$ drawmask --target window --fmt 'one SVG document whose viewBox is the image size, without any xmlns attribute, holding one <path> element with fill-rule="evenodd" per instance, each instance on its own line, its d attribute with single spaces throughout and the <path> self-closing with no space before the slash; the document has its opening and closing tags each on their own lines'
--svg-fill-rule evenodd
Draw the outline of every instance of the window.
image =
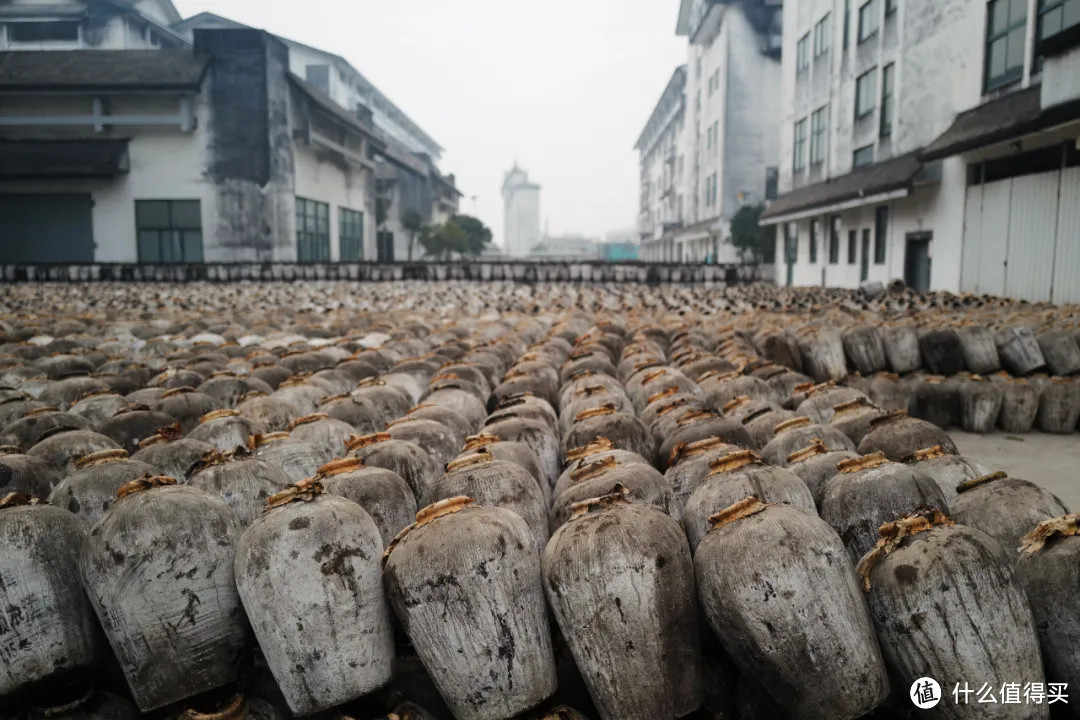
<svg viewBox="0 0 1080 720">
<path fill-rule="evenodd" d="M 711 205 L 715 207 L 718 203 L 718 175 L 714 172 L 711 177 L 712 182 L 711 193 Z"/>
<path fill-rule="evenodd" d="M 775 200 L 778 195 L 778 167 L 766 167 L 765 194 L 765 200 Z"/>
<path fill-rule="evenodd" d="M 805 151 L 807 127 L 807 119 L 805 118 L 795 123 L 794 130 L 793 170 L 797 172 L 805 169 Z"/>
<path fill-rule="evenodd" d="M 1036 39 L 1041 40 L 1054 35 L 1064 30 L 1080 23 L 1080 0 L 1038 0 L 1038 7 Z"/>
<path fill-rule="evenodd" d="M 876 66 L 858 77 L 856 81 L 855 100 L 855 115 L 856 119 L 866 116 L 873 111 L 876 100 L 876 79 L 877 69 Z"/>
<path fill-rule="evenodd" d="M 841 220 L 839 215 L 834 215 L 830 217 L 829 253 L 829 264 L 834 265 L 839 264 L 840 240 L 840 230 Z"/>
<path fill-rule="evenodd" d="M 340 261 L 358 261 L 363 259 L 363 213 L 342 207 L 339 211 L 339 227 Z"/>
<path fill-rule="evenodd" d="M 875 209 L 874 264 L 884 264 L 886 259 L 886 245 L 889 210 L 887 206 L 880 206 Z"/>
<path fill-rule="evenodd" d="M 825 148 L 827 140 L 827 130 L 828 106 L 826 105 L 813 112 L 811 119 L 810 142 L 810 165 L 820 164 L 825 158 Z"/>
<path fill-rule="evenodd" d="M 695 62 L 695 69 L 696 77 L 700 78 L 701 74 L 702 67 L 701 58 L 702 57 L 698 56 Z"/>
<path fill-rule="evenodd" d="M 857 230 L 850 230 L 848 234 L 848 264 L 853 265 L 857 263 Z"/>
<path fill-rule="evenodd" d="M 330 260 L 329 204 L 298 197 L 296 197 L 296 208 L 297 258 L 298 262 L 321 262 Z"/>
<path fill-rule="evenodd" d="M 9 42 L 16 44 L 44 43 L 57 42 L 77 43 L 79 39 L 79 23 L 72 21 L 28 21 L 26 22 L 8 22 L 7 29 Z"/>
<path fill-rule="evenodd" d="M 829 30 L 830 32 L 830 15 L 828 13 L 814 26 L 813 35 L 813 55 L 815 59 L 826 53 L 829 49 L 830 43 Z"/>
<path fill-rule="evenodd" d="M 986 61 L 984 91 L 989 92 L 1019 81 L 1022 77 L 1025 53 L 1027 0 L 990 0 L 987 6 L 988 16 L 987 24 Z"/>
<path fill-rule="evenodd" d="M 809 260 L 810 264 L 817 264 L 817 255 L 818 221 L 817 219 L 812 219 L 809 224 Z"/>
<path fill-rule="evenodd" d="M 896 13 L 898 6 L 899 0 L 885 0 L 885 14 L 887 17 L 892 15 Z"/>
<path fill-rule="evenodd" d="M 798 234 L 797 223 L 792 222 L 787 224 L 785 235 L 785 253 L 787 261 L 790 265 L 796 263 L 798 258 Z"/>
<path fill-rule="evenodd" d="M 797 72 L 801 72 L 809 68 L 809 50 L 810 34 L 808 33 L 798 40 L 796 51 L 796 68 Z"/>
<path fill-rule="evenodd" d="M 718 121 L 714 121 L 712 128 L 713 139 L 713 143 L 714 147 L 719 148 L 718 127 Z"/>
<path fill-rule="evenodd" d="M 849 47 L 849 39 L 851 8 L 851 0 L 844 0 L 844 11 L 843 34 L 842 43 L 845 50 Z"/>
<path fill-rule="evenodd" d="M 135 208 L 138 252 L 139 262 L 153 263 L 203 262 L 203 242 L 201 226 L 200 200 L 135 200 Z"/>
<path fill-rule="evenodd" d="M 869 145 L 856 149 L 853 154 L 853 168 L 857 168 L 861 166 L 868 165 L 872 163 L 874 159 L 874 149 L 873 145 Z"/>
<path fill-rule="evenodd" d="M 879 136 L 886 137 L 891 135 L 892 125 L 892 113 L 894 77 L 894 72 L 895 68 L 894 64 L 889 64 L 882 69 L 882 88 L 880 114 Z"/>
<path fill-rule="evenodd" d="M 878 0 L 870 0 L 859 7 L 858 27 L 858 42 L 861 44 L 871 37 L 876 34 L 879 28 L 879 19 Z"/>
</svg>

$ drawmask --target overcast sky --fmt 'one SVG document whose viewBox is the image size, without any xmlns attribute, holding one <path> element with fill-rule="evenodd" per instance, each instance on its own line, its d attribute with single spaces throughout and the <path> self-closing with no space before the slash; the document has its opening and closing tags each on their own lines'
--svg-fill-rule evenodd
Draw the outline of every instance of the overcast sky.
<svg viewBox="0 0 1080 720">
<path fill-rule="evenodd" d="M 410 0 L 306 0 L 302 2 L 255 0 L 174 0 L 184 17 L 207 10 L 344 56 L 444 148 L 441 171 L 456 173 L 458 186 L 465 194 L 461 211 L 473 213 L 472 195 L 477 195 L 476 212 L 492 229 L 498 243 L 502 237 L 501 177 L 515 160 L 542 186 L 541 211 L 553 234 L 577 232 L 596 236 L 635 225 L 639 193 L 637 153 L 631 149 L 673 70 L 686 59 L 685 40 L 674 35 L 679 0 Z"/>
</svg>

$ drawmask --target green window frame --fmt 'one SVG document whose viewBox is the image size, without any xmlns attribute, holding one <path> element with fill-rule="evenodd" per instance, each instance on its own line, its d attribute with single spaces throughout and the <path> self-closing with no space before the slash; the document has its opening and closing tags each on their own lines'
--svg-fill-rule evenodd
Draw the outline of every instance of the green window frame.
<svg viewBox="0 0 1080 720">
<path fill-rule="evenodd" d="M 830 47 L 830 13 L 826 13 L 814 26 L 813 35 L 813 56 L 815 60 L 826 53 L 827 53 Z"/>
<path fill-rule="evenodd" d="M 807 119 L 805 117 L 795 123 L 793 131 L 794 136 L 793 151 L 793 171 L 798 172 L 806 168 L 805 155 L 807 135 Z"/>
<path fill-rule="evenodd" d="M 818 226 L 819 220 L 815 218 L 810 220 L 809 225 L 809 263 L 812 265 L 817 263 L 818 237 Z"/>
<path fill-rule="evenodd" d="M 819 164 L 824 161 L 826 152 L 828 117 L 828 105 L 824 105 L 813 112 L 811 116 L 810 143 L 809 153 L 811 165 Z"/>
<path fill-rule="evenodd" d="M 853 169 L 874 163 L 874 146 L 871 144 L 856 149 L 853 153 Z"/>
<path fill-rule="evenodd" d="M 858 77 L 855 86 L 855 120 L 860 119 L 872 113 L 875 107 L 877 90 L 877 67 L 875 66 Z"/>
<path fill-rule="evenodd" d="M 858 240 L 858 231 L 854 229 L 848 231 L 848 265 L 855 265 L 857 262 Z"/>
<path fill-rule="evenodd" d="M 984 92 L 991 92 L 1022 80 L 1024 66 L 1027 28 L 1027 0 L 990 0 L 987 4 L 987 28 L 984 76 Z"/>
<path fill-rule="evenodd" d="M 877 34 L 880 24 L 880 20 L 878 8 L 878 0 L 869 0 L 859 7 L 858 16 L 858 43 L 861 44 Z"/>
<path fill-rule="evenodd" d="M 808 32 L 798 40 L 796 51 L 796 68 L 797 72 L 808 70 L 810 63 L 809 53 L 810 49 L 810 33 Z"/>
<path fill-rule="evenodd" d="M 330 262 L 330 239 L 329 204 L 301 197 L 296 197 L 296 208 L 297 262 Z"/>
<path fill-rule="evenodd" d="M 1042 40 L 1080 23 L 1080 0 L 1039 0 L 1037 8 L 1037 25 L 1036 40 Z"/>
<path fill-rule="evenodd" d="M 885 0 L 885 13 L 886 17 L 890 16 L 896 13 L 898 9 L 899 0 Z"/>
<path fill-rule="evenodd" d="M 153 200 L 135 200 L 136 233 L 138 258 L 140 263 L 200 263 L 204 261 L 201 215 L 201 204 L 199 200 Z"/>
<path fill-rule="evenodd" d="M 360 261 L 364 259 L 363 236 L 363 213 L 343 207 L 339 207 L 339 259 L 344 262 L 353 261 Z"/>
<path fill-rule="evenodd" d="M 894 90 L 894 82 L 895 64 L 891 63 L 882 69 L 882 84 L 881 101 L 879 121 L 879 137 L 885 137 L 891 136 L 892 128 L 892 110 Z"/>
</svg>

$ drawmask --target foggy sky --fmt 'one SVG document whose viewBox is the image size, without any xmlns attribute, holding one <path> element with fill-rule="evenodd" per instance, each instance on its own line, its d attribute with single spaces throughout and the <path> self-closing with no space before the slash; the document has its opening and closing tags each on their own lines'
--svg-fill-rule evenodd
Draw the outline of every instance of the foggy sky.
<svg viewBox="0 0 1080 720">
<path fill-rule="evenodd" d="M 549 221 L 552 234 L 575 232 L 602 237 L 607 231 L 634 227 L 639 197 L 637 154 L 632 148 L 674 68 L 686 61 L 685 39 L 674 36 L 678 0 L 549 0 L 541 3 L 519 0 L 308 0 L 301 2 L 254 0 L 173 0 L 184 18 L 206 10 L 343 56 L 444 148 L 440 170 L 455 173 L 462 192 L 461 212 L 473 213 L 472 195 L 477 195 L 476 213 L 502 241 L 501 177 L 515 160 L 541 185 L 541 217 Z"/>
</svg>

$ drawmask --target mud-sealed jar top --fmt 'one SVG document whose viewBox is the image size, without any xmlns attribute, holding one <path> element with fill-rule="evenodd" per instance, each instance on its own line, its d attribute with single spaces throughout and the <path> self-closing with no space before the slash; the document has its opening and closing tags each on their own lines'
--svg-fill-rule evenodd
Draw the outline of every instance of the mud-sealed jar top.
<svg viewBox="0 0 1080 720">
<path fill-rule="evenodd" d="M 737 520 L 745 518 L 764 511 L 770 504 L 761 502 L 758 497 L 752 495 L 708 517 L 710 530 L 717 529 Z"/>
<path fill-rule="evenodd" d="M 85 455 L 79 458 L 75 462 L 75 466 L 77 470 L 93 467 L 126 459 L 128 458 L 128 452 L 123 449 L 118 448 L 103 450 Z"/>
<path fill-rule="evenodd" d="M 176 479 L 168 476 L 159 475 L 155 476 L 148 474 L 127 483 L 120 487 L 117 493 L 117 499 L 122 499 L 132 495 L 152 489 L 162 487 L 173 486 L 177 484 Z"/>
</svg>

